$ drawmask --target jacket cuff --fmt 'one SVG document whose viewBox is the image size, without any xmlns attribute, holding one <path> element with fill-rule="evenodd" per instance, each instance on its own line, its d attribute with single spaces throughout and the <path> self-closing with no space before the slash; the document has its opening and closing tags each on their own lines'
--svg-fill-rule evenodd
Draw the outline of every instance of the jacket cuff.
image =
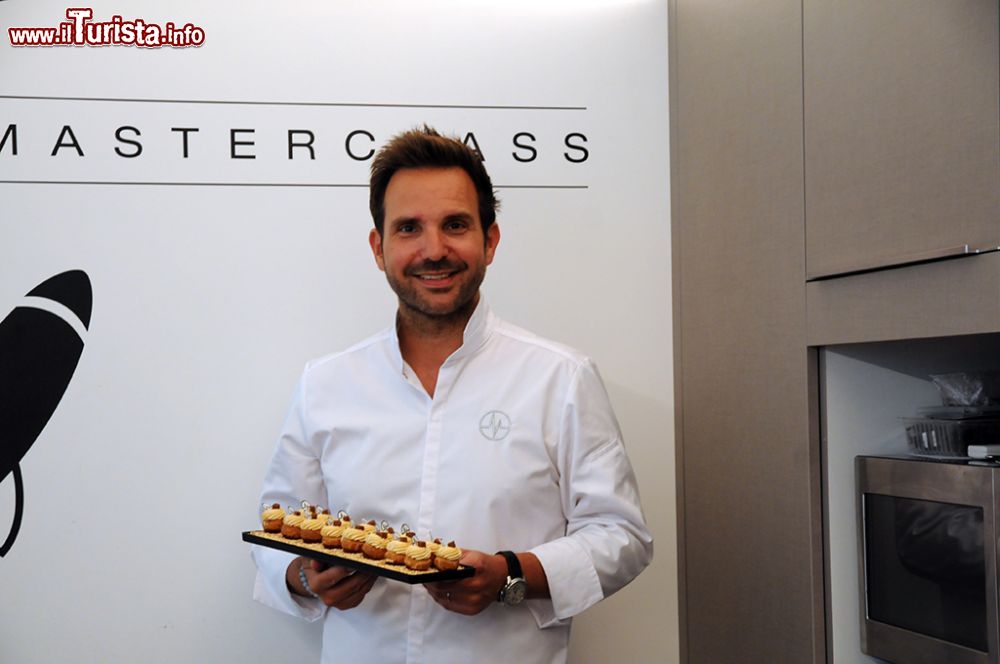
<svg viewBox="0 0 1000 664">
<path fill-rule="evenodd" d="M 288 566 L 296 556 L 293 554 L 257 546 L 251 546 L 251 555 L 257 567 L 257 572 L 253 592 L 253 599 L 269 607 L 290 615 L 301 618 L 309 622 L 315 622 L 325 615 L 327 608 L 318 599 L 302 597 L 294 594 L 288 589 L 285 579 L 285 573 Z"/>
<path fill-rule="evenodd" d="M 540 627 L 547 627 L 561 624 L 600 601 L 604 596 L 596 570 L 588 553 L 580 543 L 569 537 L 563 537 L 543 544 L 530 550 L 538 559 L 545 573 L 551 598 L 547 612 L 529 605 Z"/>
</svg>

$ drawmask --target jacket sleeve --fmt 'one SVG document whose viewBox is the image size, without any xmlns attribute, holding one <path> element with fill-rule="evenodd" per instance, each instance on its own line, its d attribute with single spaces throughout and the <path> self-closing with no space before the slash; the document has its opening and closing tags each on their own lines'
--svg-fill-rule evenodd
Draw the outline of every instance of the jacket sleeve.
<svg viewBox="0 0 1000 664">
<path fill-rule="evenodd" d="M 314 505 L 322 503 L 324 492 L 318 447 L 312 438 L 307 418 L 306 378 L 308 366 L 295 390 L 291 406 L 265 477 L 260 500 L 261 504 L 278 503 L 284 507 L 298 508 L 302 499 Z M 303 598 L 290 592 L 285 581 L 286 568 L 296 556 L 290 553 L 253 545 L 251 553 L 257 572 L 253 593 L 254 600 L 280 611 L 312 621 L 322 618 L 328 608 L 314 598 Z"/>
<path fill-rule="evenodd" d="M 529 604 L 540 626 L 555 625 L 583 611 L 626 585 L 648 565 L 652 557 L 653 540 L 644 520 L 634 473 L 625 451 L 619 427 L 602 381 L 593 363 L 587 359 L 576 368 L 562 411 L 557 456 L 562 506 L 567 522 L 566 536 L 531 549 L 545 569 L 552 605 L 534 602 Z"/>
</svg>

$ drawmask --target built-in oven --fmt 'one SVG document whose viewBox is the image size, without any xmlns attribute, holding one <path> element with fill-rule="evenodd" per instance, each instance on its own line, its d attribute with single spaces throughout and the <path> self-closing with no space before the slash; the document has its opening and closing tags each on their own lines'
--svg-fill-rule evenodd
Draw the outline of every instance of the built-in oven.
<svg viewBox="0 0 1000 664">
<path fill-rule="evenodd" d="M 944 461 L 905 457 L 856 457 L 856 471 L 862 652 L 899 664 L 1000 664 L 997 573 L 997 511 L 1000 476 L 1000 464 L 989 461 Z"/>
</svg>

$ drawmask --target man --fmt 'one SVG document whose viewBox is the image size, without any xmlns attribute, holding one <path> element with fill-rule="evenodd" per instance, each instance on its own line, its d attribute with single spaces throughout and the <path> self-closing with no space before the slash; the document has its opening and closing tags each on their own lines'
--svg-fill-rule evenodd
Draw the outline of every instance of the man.
<svg viewBox="0 0 1000 664">
<path fill-rule="evenodd" d="M 491 313 L 478 290 L 500 241 L 493 186 L 476 152 L 426 127 L 396 136 L 374 159 L 371 170 L 370 206 L 375 226 L 368 237 L 375 261 L 399 299 L 395 326 L 348 349 L 307 364 L 265 480 L 262 503 L 297 504 L 301 500 L 347 511 L 355 520 L 371 518 L 411 526 L 419 536 L 453 539 L 465 550 L 460 563 L 475 568 L 474 577 L 415 587 L 255 546 L 257 569 L 256 600 L 313 621 L 324 617 L 323 660 L 446 663 L 472 661 L 565 662 L 571 617 L 624 586 L 650 562 L 653 541 L 643 521 L 635 481 L 608 398 L 593 363 L 578 352 L 502 322 Z"/>
</svg>

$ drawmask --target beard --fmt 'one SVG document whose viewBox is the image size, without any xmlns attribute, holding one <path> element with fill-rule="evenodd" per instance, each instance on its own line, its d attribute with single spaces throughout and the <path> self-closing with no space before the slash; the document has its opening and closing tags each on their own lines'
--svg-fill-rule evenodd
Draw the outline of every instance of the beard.
<svg viewBox="0 0 1000 664">
<path fill-rule="evenodd" d="M 466 262 L 442 261 L 427 261 L 417 266 L 408 267 L 404 271 L 405 280 L 398 280 L 389 271 L 385 272 L 388 283 L 397 296 L 402 309 L 408 314 L 435 325 L 440 325 L 455 321 L 465 322 L 471 314 L 475 307 L 480 286 L 485 277 L 486 267 L 485 263 L 481 263 L 472 270 Z M 412 281 L 419 279 L 416 275 L 424 271 L 442 271 L 457 272 L 456 276 L 465 277 L 452 287 L 455 291 L 450 299 L 443 301 L 435 301 L 425 295 Z"/>
</svg>

